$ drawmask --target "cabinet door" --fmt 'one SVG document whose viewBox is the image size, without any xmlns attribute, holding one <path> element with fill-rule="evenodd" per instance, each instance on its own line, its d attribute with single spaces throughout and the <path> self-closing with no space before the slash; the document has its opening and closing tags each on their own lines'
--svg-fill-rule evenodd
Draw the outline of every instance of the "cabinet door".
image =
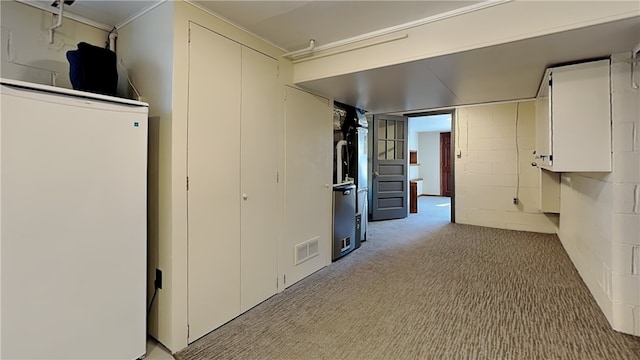
<svg viewBox="0 0 640 360">
<path fill-rule="evenodd" d="M 241 45 L 197 25 L 190 24 L 191 40 L 189 48 L 189 94 L 187 162 L 189 182 L 188 199 L 188 303 L 189 343 L 193 341 L 235 317 L 240 313 L 240 161 Z"/>
<path fill-rule="evenodd" d="M 552 126 L 551 121 L 549 101 L 549 81 L 547 76 L 543 81 L 541 94 L 535 103 L 536 111 L 536 162 L 539 166 L 546 167 L 550 167 L 552 150 L 551 145 L 551 130 Z"/>
<path fill-rule="evenodd" d="M 552 154 L 552 171 L 611 171 L 611 136 L 610 103 L 609 60 L 603 60 L 559 67 L 551 70 Z"/>
<path fill-rule="evenodd" d="M 241 206 L 241 312 L 249 309 L 277 292 L 277 248 L 276 233 L 280 215 L 277 209 L 279 203 L 277 179 L 278 156 L 277 109 L 278 94 L 277 87 L 277 61 L 252 49 L 242 47 L 242 56 L 241 172 Z"/>
</svg>

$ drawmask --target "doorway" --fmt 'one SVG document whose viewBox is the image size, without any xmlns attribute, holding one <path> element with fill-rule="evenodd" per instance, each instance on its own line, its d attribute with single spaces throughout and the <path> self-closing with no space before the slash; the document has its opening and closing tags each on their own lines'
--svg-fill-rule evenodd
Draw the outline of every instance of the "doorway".
<svg viewBox="0 0 640 360">
<path fill-rule="evenodd" d="M 453 123 L 454 110 L 416 114 L 409 115 L 408 130 L 408 140 L 410 155 L 409 173 L 408 177 L 410 182 L 414 186 L 418 199 L 425 197 L 437 198 L 440 206 L 445 202 L 449 204 L 451 222 L 455 222 L 455 208 L 454 203 L 455 199 L 454 182 L 454 145 L 451 140 L 451 136 L 454 130 Z M 425 201 L 415 201 L 420 205 L 430 203 Z M 417 210 L 421 211 L 419 205 Z"/>
</svg>

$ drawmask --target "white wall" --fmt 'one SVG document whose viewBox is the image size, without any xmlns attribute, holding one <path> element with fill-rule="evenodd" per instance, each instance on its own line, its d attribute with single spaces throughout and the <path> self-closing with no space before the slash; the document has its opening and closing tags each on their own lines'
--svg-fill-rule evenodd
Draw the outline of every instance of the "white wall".
<svg viewBox="0 0 640 360">
<path fill-rule="evenodd" d="M 456 138 L 452 140 L 461 151 L 461 157 L 455 159 L 455 186 L 456 222 L 460 223 L 508 229 L 553 233 L 557 231 L 557 217 L 543 214 L 538 209 L 538 177 L 537 168 L 531 166 L 535 141 L 535 112 L 534 101 L 527 102 L 476 106 L 459 108 L 456 112 Z M 518 139 L 519 158 L 516 149 L 516 113 L 518 113 Z M 512 204 L 519 181 L 518 205 Z"/>
<path fill-rule="evenodd" d="M 409 151 L 418 150 L 419 142 L 419 138 L 418 140 L 419 133 L 411 128 L 415 127 L 411 125 L 415 124 L 411 121 L 414 119 L 409 119 L 408 140 L 408 147 Z"/>
<path fill-rule="evenodd" d="M 177 315 L 174 308 L 177 301 L 172 295 L 181 287 L 186 286 L 182 280 L 174 277 L 174 268 L 179 265 L 175 263 L 171 237 L 173 212 L 171 195 L 172 179 L 172 105 L 173 41 L 173 26 L 166 26 L 173 23 L 173 2 L 166 2 L 118 30 L 117 51 L 118 57 L 134 85 L 149 104 L 150 120 L 149 124 L 148 205 L 148 296 L 151 300 L 156 267 L 163 272 L 163 288 L 159 290 L 148 318 L 148 333 L 171 349 L 177 336 L 170 325 L 175 323 Z M 122 76 L 119 82 L 119 93 L 122 97 L 131 95 L 131 90 Z"/>
<path fill-rule="evenodd" d="M 613 171 L 609 173 L 564 173 L 561 178 L 561 221 L 558 235 L 575 266 L 614 329 L 640 337 L 640 137 L 640 91 L 631 86 L 631 65 L 626 62 L 628 54 L 612 56 L 611 74 L 613 143 Z M 636 81 L 640 82 L 640 71 L 636 70 Z"/>
<path fill-rule="evenodd" d="M 418 159 L 420 164 L 419 169 L 419 177 L 423 178 L 421 194 L 428 195 L 440 195 L 440 132 L 421 132 L 419 135 L 419 144 Z"/>
<path fill-rule="evenodd" d="M 0 77 L 67 88 L 72 88 L 69 77 L 69 64 L 66 58 L 66 52 L 70 50 L 76 50 L 78 42 L 85 42 L 98 46 L 104 46 L 107 36 L 106 31 L 65 18 L 61 28 L 56 29 L 53 44 L 49 44 L 48 28 L 54 24 L 57 18 L 50 13 L 18 2 L 2 0 L 0 4 L 1 22 L 0 32 L 1 38 L 1 56 Z M 56 72 L 56 83 L 53 85 L 51 72 Z"/>
</svg>

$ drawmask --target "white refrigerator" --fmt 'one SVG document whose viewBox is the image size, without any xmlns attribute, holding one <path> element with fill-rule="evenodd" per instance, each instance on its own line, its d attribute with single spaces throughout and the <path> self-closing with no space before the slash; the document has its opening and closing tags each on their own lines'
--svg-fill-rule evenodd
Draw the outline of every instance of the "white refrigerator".
<svg viewBox="0 0 640 360">
<path fill-rule="evenodd" d="M 0 248 L 1 252 L 0 329 L 0 359 L 137 359 L 145 354 L 146 340 L 147 148 L 148 104 L 130 100 L 4 79 L 1 86 L 0 147 Z"/>
</svg>

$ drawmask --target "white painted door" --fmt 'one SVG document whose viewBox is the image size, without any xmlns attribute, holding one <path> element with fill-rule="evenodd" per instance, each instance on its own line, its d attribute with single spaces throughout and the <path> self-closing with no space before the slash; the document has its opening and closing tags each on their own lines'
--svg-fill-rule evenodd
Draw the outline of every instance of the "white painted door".
<svg viewBox="0 0 640 360">
<path fill-rule="evenodd" d="M 286 145 L 285 164 L 285 234 L 281 248 L 281 262 L 286 278 L 285 286 L 288 286 L 329 264 L 331 260 L 331 242 L 332 191 L 331 187 L 333 172 L 332 162 L 333 158 L 333 148 L 332 105 L 329 100 L 294 88 L 287 87 L 285 105 L 285 141 Z M 308 255 L 306 260 L 295 261 L 298 254 L 296 246 Z"/>
<path fill-rule="evenodd" d="M 271 296 L 277 292 L 277 245 L 276 236 L 279 214 L 277 207 L 279 195 L 277 181 L 278 160 L 277 115 L 278 86 L 277 81 L 277 61 L 252 49 L 242 47 L 242 96 L 241 125 L 241 201 L 241 243 L 241 311 L 245 311 Z"/>
<path fill-rule="evenodd" d="M 241 103 L 241 45 L 193 23 L 190 26 L 189 67 L 188 160 L 188 312 L 189 333 L 188 341 L 192 342 L 238 315 L 240 310 L 240 125 L 239 119 Z"/>
</svg>

